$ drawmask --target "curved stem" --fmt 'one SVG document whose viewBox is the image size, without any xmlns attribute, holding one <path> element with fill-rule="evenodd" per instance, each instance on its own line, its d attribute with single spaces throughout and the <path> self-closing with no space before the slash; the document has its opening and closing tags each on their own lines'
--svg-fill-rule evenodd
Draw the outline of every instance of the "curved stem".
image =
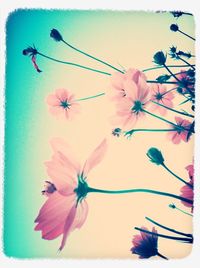
<svg viewBox="0 0 200 268">
<path fill-rule="evenodd" d="M 91 55 L 71 45 L 64 40 L 62 38 L 62 42 L 71 48 L 80 53 L 97 61 L 117 71 L 121 73 L 125 73 L 124 72 L 110 64 Z"/>
<path fill-rule="evenodd" d="M 87 191 L 88 193 L 91 192 L 99 193 L 110 194 L 121 194 L 134 193 L 138 193 L 140 192 L 153 194 L 157 195 L 161 195 L 170 197 L 181 200 L 182 201 L 186 202 L 190 204 L 193 204 L 193 201 L 189 199 L 185 198 L 181 196 L 175 195 L 170 193 L 153 190 L 147 189 L 138 189 L 120 190 L 107 190 L 97 189 L 89 187 L 88 187 Z"/>
<path fill-rule="evenodd" d="M 105 93 L 101 93 L 96 95 L 86 97 L 84 98 L 77 99 L 74 101 L 82 101 L 95 98 L 105 95 Z"/>
<path fill-rule="evenodd" d="M 164 68 L 164 66 L 154 66 L 156 67 L 146 68 L 148 69 L 143 69 L 142 72 L 151 71 L 151 70 L 160 69 Z M 167 67 L 172 68 L 180 68 L 189 67 L 186 65 L 167 65 Z M 194 66 L 196 65 L 192 65 L 190 66 Z"/>
<path fill-rule="evenodd" d="M 68 65 L 74 66 L 76 67 L 85 69 L 91 71 L 96 72 L 110 76 L 111 74 L 106 72 L 95 69 L 88 67 L 78 64 L 70 62 L 63 61 L 59 60 L 56 59 L 43 54 L 39 52 L 37 52 L 37 54 L 43 57 L 56 62 Z"/>
<path fill-rule="evenodd" d="M 177 207 L 174 208 L 181 212 L 192 217 L 194 216 L 192 214 L 185 211 Z"/>
<path fill-rule="evenodd" d="M 193 188 L 193 186 L 189 183 L 187 182 L 183 179 L 170 170 L 164 163 L 162 164 L 161 164 L 166 170 L 176 178 L 186 184 L 188 187 Z"/>
<path fill-rule="evenodd" d="M 179 32 L 186 36 L 195 41 L 196 39 L 189 35 L 180 30 L 177 31 Z"/>
<path fill-rule="evenodd" d="M 176 113 L 181 114 L 185 116 L 191 117 L 194 118 L 194 115 L 189 114 L 179 111 L 178 111 L 174 109 L 169 107 L 157 102 L 153 101 L 150 101 L 153 103 L 157 105 L 167 109 Z"/>
<path fill-rule="evenodd" d="M 169 121 L 165 119 L 150 112 L 146 110 L 142 109 L 142 111 L 152 116 L 165 122 L 169 124 L 173 125 L 177 127 L 177 125 L 176 124 Z"/>
<path fill-rule="evenodd" d="M 167 132 L 172 131 L 176 132 L 176 130 L 174 129 L 133 129 L 129 131 L 125 131 L 124 134 L 125 136 L 129 136 L 133 135 L 134 132 Z"/>
<path fill-rule="evenodd" d="M 190 234 L 188 234 L 181 232 L 178 231 L 173 229 L 160 224 L 148 217 L 145 217 L 147 220 L 156 225 L 166 230 L 170 231 L 174 233 L 188 237 L 192 237 L 192 235 Z"/>
<path fill-rule="evenodd" d="M 152 231 L 145 230 L 141 228 L 135 227 L 135 231 L 136 230 L 146 233 L 160 237 L 169 239 L 174 240 L 176 240 L 185 242 L 192 243 L 193 241 L 193 239 L 191 238 L 181 237 L 169 236 L 161 234 L 154 232 L 150 232 Z"/>
<path fill-rule="evenodd" d="M 158 252 L 157 255 L 158 256 L 164 259 L 168 260 L 168 258 Z"/>
</svg>

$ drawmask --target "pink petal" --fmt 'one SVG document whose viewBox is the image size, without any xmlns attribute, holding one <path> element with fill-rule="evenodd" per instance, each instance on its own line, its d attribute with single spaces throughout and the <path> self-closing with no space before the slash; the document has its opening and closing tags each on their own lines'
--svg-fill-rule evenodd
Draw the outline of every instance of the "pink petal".
<svg viewBox="0 0 200 268">
<path fill-rule="evenodd" d="M 88 205 L 86 201 L 84 199 L 82 202 L 78 204 L 77 209 L 76 215 L 74 221 L 72 225 L 72 229 L 70 230 L 72 230 L 76 228 L 81 228 L 85 221 L 87 217 L 88 213 Z"/>
<path fill-rule="evenodd" d="M 69 95 L 69 91 L 65 89 L 57 89 L 56 92 L 56 96 L 59 100 L 64 101 L 68 99 Z"/>
<path fill-rule="evenodd" d="M 135 82 L 130 80 L 126 80 L 124 83 L 124 87 L 126 95 L 133 100 L 137 100 L 137 96 L 138 88 Z"/>
<path fill-rule="evenodd" d="M 95 166 L 101 162 L 104 156 L 107 149 L 107 141 L 105 138 L 98 147 L 93 151 L 91 155 L 86 161 L 83 168 L 83 173 L 86 177 L 88 173 L 94 166 Z"/>
<path fill-rule="evenodd" d="M 57 95 L 51 94 L 49 95 L 48 95 L 46 100 L 48 105 L 57 106 L 61 105 L 60 104 L 60 100 L 55 96 Z"/>
<path fill-rule="evenodd" d="M 74 218 L 75 220 L 76 210 L 76 205 L 73 205 L 66 219 L 63 232 L 63 236 L 61 244 L 59 250 L 61 251 L 64 247 L 66 243 L 66 240 L 71 230 L 71 228 L 73 224 Z"/>
<path fill-rule="evenodd" d="M 73 167 L 77 172 L 78 174 L 80 171 L 80 164 L 79 164 L 74 156 L 73 152 L 71 150 L 70 146 L 63 140 L 59 138 L 56 138 L 52 139 L 50 143 L 51 143 L 52 149 L 53 147 L 54 152 L 58 152 L 58 151 L 62 153 L 63 156 L 64 154 L 65 160 L 66 161 L 68 162 L 66 163 L 70 163 L 71 167 Z"/>
<path fill-rule="evenodd" d="M 57 116 L 61 114 L 64 110 L 62 107 L 56 106 L 51 106 L 53 107 L 49 107 L 49 111 L 52 115 Z"/>
</svg>

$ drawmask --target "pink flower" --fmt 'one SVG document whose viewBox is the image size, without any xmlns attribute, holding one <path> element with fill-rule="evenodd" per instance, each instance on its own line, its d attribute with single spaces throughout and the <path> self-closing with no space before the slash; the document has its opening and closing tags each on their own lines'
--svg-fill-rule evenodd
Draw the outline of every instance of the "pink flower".
<svg viewBox="0 0 200 268">
<path fill-rule="evenodd" d="M 143 117 L 146 114 L 143 110 L 150 99 L 150 95 L 149 88 L 147 84 L 145 79 L 143 77 L 139 72 L 138 72 L 131 76 L 128 72 L 126 81 L 124 81 L 123 86 L 124 84 L 125 97 L 121 98 L 119 96 L 116 106 L 117 109 L 116 114 L 114 118 L 113 123 L 118 125 L 119 127 L 126 128 L 132 128 L 136 123 L 138 119 Z"/>
<path fill-rule="evenodd" d="M 188 165 L 186 168 L 186 169 L 188 172 L 188 173 L 190 180 L 193 180 L 194 176 L 194 164 L 190 164 L 192 165 Z"/>
<path fill-rule="evenodd" d="M 36 70 L 36 71 L 40 73 L 41 72 L 42 72 L 39 68 L 36 62 L 36 55 L 33 55 L 31 59 L 34 67 Z"/>
<path fill-rule="evenodd" d="M 132 254 L 138 254 L 140 259 L 149 258 L 153 256 L 158 255 L 158 238 L 156 229 L 153 226 L 152 231 L 152 232 L 156 234 L 151 234 L 145 233 L 141 231 L 140 234 L 141 235 L 135 235 L 133 238 L 132 242 L 133 246 L 131 249 Z M 147 231 L 149 230 L 145 227 L 142 227 L 142 229 Z"/>
<path fill-rule="evenodd" d="M 64 89 L 57 89 L 54 94 L 50 94 L 47 98 L 47 103 L 50 107 L 49 106 L 49 111 L 55 116 L 63 115 L 67 118 L 65 119 L 71 119 L 80 111 L 80 107 L 78 103 L 76 101 L 74 97 L 68 90 Z"/>
<path fill-rule="evenodd" d="M 179 79 L 177 80 L 180 80 L 183 84 L 184 85 L 187 87 L 182 86 L 181 89 L 182 87 L 182 93 L 187 93 L 188 90 L 186 89 L 188 88 L 193 91 L 194 91 L 194 85 L 191 85 L 190 82 L 193 82 L 191 78 L 187 73 L 187 71 L 181 70 L 181 72 L 175 76 Z M 173 81 L 177 82 L 176 80 Z"/>
<path fill-rule="evenodd" d="M 151 100 L 155 102 L 159 103 L 168 107 L 171 108 L 173 107 L 173 103 L 172 101 L 174 98 L 174 94 L 171 92 L 167 92 L 167 90 L 166 86 L 161 84 L 156 83 L 151 85 L 152 95 L 152 96 Z M 167 109 L 163 107 L 153 103 L 151 105 L 151 111 L 158 111 L 162 116 L 166 115 L 167 111 Z"/>
<path fill-rule="evenodd" d="M 88 211 L 88 206 L 85 198 L 88 192 L 88 186 L 86 179 L 90 170 L 98 164 L 100 163 L 103 158 L 107 148 L 107 143 L 104 139 L 99 146 L 95 149 L 91 155 L 86 161 L 82 169 L 80 165 L 73 156 L 68 145 L 61 140 L 56 138 L 51 143 L 54 152 L 51 161 L 46 162 L 48 176 L 52 179 L 52 183 L 48 182 L 47 188 L 43 192 L 48 198 L 40 210 L 35 222 L 38 224 L 34 227 L 36 231 L 42 231 L 42 239 L 52 240 L 62 235 L 62 241 L 59 250 L 61 250 L 65 247 L 66 240 L 69 235 L 74 229 L 82 227 L 87 217 Z"/>
<path fill-rule="evenodd" d="M 167 137 L 175 144 L 179 144 L 181 141 L 182 139 L 185 142 L 189 141 L 188 140 L 188 131 L 184 129 L 190 129 L 191 123 L 190 121 L 183 119 L 179 117 L 175 117 L 175 119 L 177 126 L 171 125 L 170 126 L 176 131 L 170 131 L 167 133 Z"/>
<path fill-rule="evenodd" d="M 146 78 L 145 74 L 138 70 L 133 68 L 129 68 L 128 71 L 123 74 L 118 72 L 114 73 L 111 77 L 111 99 L 115 101 L 118 101 L 126 96 L 126 81 L 128 80 L 132 81 L 137 84 L 141 82 L 138 81 L 143 80 L 147 81 L 146 80 Z"/>
</svg>

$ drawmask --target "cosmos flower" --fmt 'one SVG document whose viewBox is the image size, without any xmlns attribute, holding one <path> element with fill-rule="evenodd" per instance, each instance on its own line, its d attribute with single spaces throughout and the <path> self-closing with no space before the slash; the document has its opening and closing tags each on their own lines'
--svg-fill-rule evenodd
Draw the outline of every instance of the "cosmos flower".
<svg viewBox="0 0 200 268">
<path fill-rule="evenodd" d="M 132 254 L 136 254 L 140 256 L 138 257 L 141 259 L 148 258 L 158 255 L 158 236 L 151 234 L 145 233 L 141 231 L 140 234 L 141 235 L 135 235 L 133 238 L 132 242 L 133 246 L 131 249 Z M 157 233 L 156 229 L 153 226 L 152 231 L 152 232 Z M 145 227 L 142 227 L 142 229 L 147 230 L 147 231 L 149 230 Z"/>
<path fill-rule="evenodd" d="M 178 90 L 178 92 L 180 92 L 184 94 L 184 93 L 188 93 L 188 89 L 187 88 L 193 92 L 194 92 L 194 84 L 190 84 L 193 82 L 194 82 L 194 78 L 188 75 L 188 71 L 182 70 L 181 70 L 179 74 L 176 75 L 177 79 L 181 81 L 181 85 L 179 85 Z"/>
<path fill-rule="evenodd" d="M 123 97 L 118 97 L 118 101 L 116 104 L 116 114 L 113 118 L 113 123 L 116 124 L 124 129 L 125 128 L 131 129 L 135 124 L 136 124 L 137 120 L 145 115 L 145 113 L 143 110 L 149 101 L 150 99 L 150 93 L 149 88 L 143 75 L 139 72 L 128 72 L 127 75 L 127 79 L 123 82 L 123 86 L 125 94 L 125 96 Z"/>
<path fill-rule="evenodd" d="M 194 186 L 194 165 L 192 164 L 187 166 L 186 165 L 186 169 L 188 172 L 189 177 L 190 181 L 189 182 L 192 187 L 190 187 L 187 185 L 183 186 L 180 191 L 182 192 L 181 196 L 187 198 L 191 200 L 193 200 L 194 196 L 193 188 Z M 193 204 L 189 204 L 188 202 L 181 201 L 186 207 L 190 207 L 191 209 L 192 212 L 193 210 Z"/>
<path fill-rule="evenodd" d="M 181 141 L 182 139 L 185 142 L 189 141 L 188 140 L 188 131 L 184 129 L 190 129 L 191 122 L 187 120 L 183 119 L 179 117 L 175 117 L 176 125 L 178 126 L 171 125 L 169 126 L 178 131 L 171 131 L 167 133 L 167 137 L 175 144 L 179 144 Z"/>
<path fill-rule="evenodd" d="M 64 89 L 57 89 L 54 94 L 52 94 L 48 95 L 47 99 L 47 103 L 49 106 L 49 110 L 52 115 L 57 116 L 64 115 L 66 119 L 73 119 L 76 114 L 80 112 L 80 106 L 76 101 L 73 94 L 71 94 L 68 90 Z"/>
<path fill-rule="evenodd" d="M 126 95 L 126 83 L 128 80 L 138 83 L 140 79 L 146 80 L 146 77 L 144 73 L 136 69 L 132 68 L 129 68 L 124 74 L 119 72 L 114 73 L 111 77 L 111 96 L 111 100 L 118 101 L 125 97 Z"/>
<path fill-rule="evenodd" d="M 166 86 L 158 83 L 156 83 L 151 85 L 152 96 L 151 100 L 155 102 L 159 103 L 166 106 L 170 108 L 173 108 L 173 104 L 172 100 L 174 99 L 174 94 L 171 92 L 167 92 L 167 90 Z M 161 115 L 165 116 L 167 112 L 167 109 L 161 106 L 157 105 L 153 103 L 152 103 L 150 107 L 151 111 L 158 111 Z"/>
<path fill-rule="evenodd" d="M 88 211 L 88 206 L 85 200 L 87 193 L 88 186 L 86 179 L 90 170 L 98 164 L 100 163 L 103 158 L 107 148 L 107 143 L 104 139 L 99 146 L 95 149 L 91 155 L 86 161 L 82 168 L 78 162 L 74 158 L 69 146 L 63 141 L 57 138 L 54 138 L 51 143 L 53 150 L 53 155 L 50 161 L 46 162 L 47 172 L 53 183 L 49 182 L 46 188 L 43 192 L 48 198 L 40 210 L 35 222 L 36 223 L 35 230 L 42 232 L 42 238 L 48 240 L 52 240 L 62 235 L 62 241 L 59 250 L 61 250 L 65 247 L 66 240 L 69 235 L 74 229 L 82 227 L 87 217 Z"/>
</svg>

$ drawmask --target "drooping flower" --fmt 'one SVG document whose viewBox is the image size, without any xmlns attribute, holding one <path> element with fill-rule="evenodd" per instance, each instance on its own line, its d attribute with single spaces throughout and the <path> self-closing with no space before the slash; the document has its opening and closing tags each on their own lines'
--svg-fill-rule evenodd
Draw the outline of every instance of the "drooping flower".
<svg viewBox="0 0 200 268">
<path fill-rule="evenodd" d="M 56 29 L 52 29 L 50 33 L 50 37 L 51 37 L 57 42 L 59 42 L 63 40 L 62 36 L 58 30 Z"/>
<path fill-rule="evenodd" d="M 174 95 L 172 92 L 167 92 L 167 90 L 166 86 L 158 83 L 156 83 L 151 85 L 152 96 L 151 100 L 155 102 L 159 103 L 168 107 L 171 108 L 173 107 L 173 103 Z M 162 116 L 166 115 L 167 111 L 167 109 L 163 107 L 156 104 L 152 103 L 150 107 L 151 111 L 158 111 Z"/>
<path fill-rule="evenodd" d="M 194 183 L 194 166 L 193 164 L 186 166 L 186 171 L 187 169 L 188 173 L 190 179 L 189 184 L 193 187 L 191 187 L 187 185 L 183 186 L 180 191 L 181 191 L 181 195 L 180 196 L 188 199 L 193 200 L 194 196 L 194 189 L 193 191 Z M 191 209 L 192 212 L 193 210 L 193 204 L 191 204 L 187 202 L 181 201 L 186 207 L 190 207 Z"/>
<path fill-rule="evenodd" d="M 82 168 L 73 156 L 68 145 L 60 139 L 54 138 L 51 143 L 54 152 L 51 161 L 46 162 L 47 172 L 52 181 L 48 183 L 47 189 L 43 192 L 48 198 L 40 210 L 35 222 L 36 223 L 35 230 L 42 232 L 42 238 L 48 240 L 52 240 L 62 235 L 62 241 L 59 250 L 61 250 L 65 247 L 66 240 L 69 235 L 74 229 L 79 228 L 83 225 L 87 217 L 88 211 L 88 206 L 85 198 L 88 192 L 88 186 L 86 179 L 90 170 L 98 164 L 100 163 L 103 158 L 107 148 L 107 143 L 104 139 L 99 146 L 95 149 L 91 155 L 86 161 Z"/>
<path fill-rule="evenodd" d="M 152 163 L 154 163 L 158 165 L 163 165 L 164 163 L 164 158 L 161 151 L 154 147 L 152 147 L 147 151 L 147 155 Z"/>
<path fill-rule="evenodd" d="M 140 234 L 141 235 L 135 235 L 133 238 L 132 242 L 133 246 L 131 249 L 132 254 L 136 254 L 140 256 L 138 257 L 141 259 L 148 258 L 158 255 L 158 237 L 157 235 L 145 233 L 141 231 Z M 153 226 L 152 231 L 153 233 L 157 233 L 156 229 Z M 142 229 L 147 230 L 147 231 L 149 230 L 145 227 L 142 227 Z"/>
<path fill-rule="evenodd" d="M 154 60 L 152 61 L 158 65 L 165 65 L 167 57 L 163 52 L 164 51 L 159 51 L 155 53 L 153 57 Z"/>
<path fill-rule="evenodd" d="M 113 123 L 123 128 L 131 128 L 136 124 L 137 120 L 145 115 L 145 113 L 143 110 L 149 101 L 150 99 L 150 93 L 148 84 L 146 83 L 146 79 L 144 79 L 144 76 L 138 72 L 134 72 L 131 76 L 131 72 L 127 74 L 127 79 L 123 82 L 123 86 L 125 94 L 125 96 L 123 97 L 119 97 L 116 106 L 116 114 L 113 119 Z"/>
<path fill-rule="evenodd" d="M 179 144 L 181 141 L 182 140 L 187 143 L 191 135 L 188 135 L 188 133 L 190 130 L 191 122 L 187 120 L 183 119 L 179 117 L 175 117 L 176 125 L 170 125 L 175 131 L 169 131 L 167 134 L 168 139 L 169 139 L 175 144 Z"/>
<path fill-rule="evenodd" d="M 80 106 L 75 99 L 73 94 L 71 94 L 68 90 L 64 89 L 57 89 L 54 94 L 50 94 L 47 98 L 47 104 L 49 105 L 49 109 L 50 113 L 56 116 L 64 115 L 66 119 L 73 119 L 76 114 L 80 112 Z"/>
<path fill-rule="evenodd" d="M 118 101 L 126 97 L 126 82 L 128 81 L 132 81 L 135 83 L 139 83 L 139 80 L 144 79 L 142 80 L 146 80 L 146 77 L 144 73 L 136 69 L 132 68 L 130 68 L 124 73 L 117 72 L 112 75 L 111 78 L 111 99 L 115 101 Z"/>
<path fill-rule="evenodd" d="M 42 72 L 39 68 L 36 62 L 36 56 L 38 53 L 37 49 L 33 46 L 34 47 L 29 46 L 29 47 L 23 50 L 22 53 L 22 54 L 26 56 L 30 56 L 31 58 L 31 62 L 32 60 L 33 65 L 37 72 L 40 72 L 38 73 Z"/>
</svg>

